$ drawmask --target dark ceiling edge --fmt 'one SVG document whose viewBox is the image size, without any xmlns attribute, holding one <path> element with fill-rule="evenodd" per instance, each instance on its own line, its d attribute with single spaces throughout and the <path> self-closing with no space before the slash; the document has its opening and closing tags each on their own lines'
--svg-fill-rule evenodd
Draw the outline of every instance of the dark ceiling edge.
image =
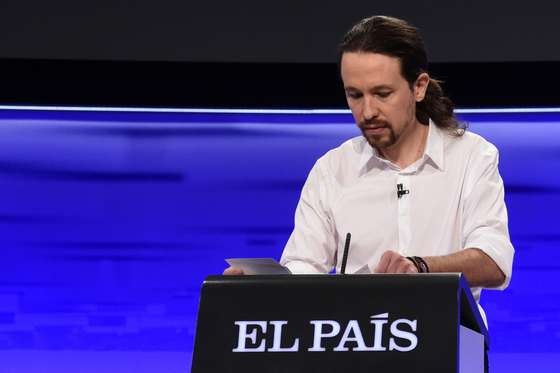
<svg viewBox="0 0 560 373">
<path fill-rule="evenodd" d="M 231 63 L 158 62 L 6 59 L 0 59 L 0 104 L 13 105 L 61 105 L 139 107 L 238 108 L 321 108 L 330 109 L 345 108 L 346 104 L 336 64 Z M 444 88 L 458 107 L 560 107 L 560 95 L 556 92 L 560 84 L 560 62 L 451 63 L 435 63 L 430 66 L 431 76 L 444 81 Z"/>
</svg>

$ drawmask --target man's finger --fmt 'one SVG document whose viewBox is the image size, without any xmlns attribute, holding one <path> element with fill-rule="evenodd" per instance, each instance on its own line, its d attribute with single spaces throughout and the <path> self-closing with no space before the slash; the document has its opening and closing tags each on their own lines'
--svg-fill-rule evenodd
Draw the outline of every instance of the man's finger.
<svg viewBox="0 0 560 373">
<path fill-rule="evenodd" d="M 384 252 L 376 268 L 375 269 L 375 273 L 387 273 L 388 269 L 393 257 L 396 253 L 396 252 L 389 250 Z"/>
<path fill-rule="evenodd" d="M 223 275 L 244 275 L 244 273 L 242 269 L 241 268 L 233 267 L 228 267 L 228 268 L 224 270 Z"/>
<path fill-rule="evenodd" d="M 401 262 L 401 264 L 395 273 L 416 273 L 417 271 L 414 264 L 408 259 L 406 258 L 403 259 L 405 260 Z"/>
<path fill-rule="evenodd" d="M 389 265 L 386 273 L 399 273 L 399 268 L 403 263 L 402 261 L 403 257 L 397 253 L 394 252 L 392 256 L 391 261 Z"/>
</svg>

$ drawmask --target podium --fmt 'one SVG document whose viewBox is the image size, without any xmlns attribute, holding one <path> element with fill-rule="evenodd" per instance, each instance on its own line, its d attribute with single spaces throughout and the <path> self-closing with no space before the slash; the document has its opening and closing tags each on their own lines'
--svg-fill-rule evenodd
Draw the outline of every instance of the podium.
<svg viewBox="0 0 560 373">
<path fill-rule="evenodd" d="M 366 373 L 379 372 L 482 373 L 484 369 L 484 349 L 488 347 L 488 333 L 465 279 L 460 273 L 430 274 L 316 275 L 242 276 L 209 276 L 202 286 L 191 373 L 290 373 L 339 372 Z"/>
</svg>

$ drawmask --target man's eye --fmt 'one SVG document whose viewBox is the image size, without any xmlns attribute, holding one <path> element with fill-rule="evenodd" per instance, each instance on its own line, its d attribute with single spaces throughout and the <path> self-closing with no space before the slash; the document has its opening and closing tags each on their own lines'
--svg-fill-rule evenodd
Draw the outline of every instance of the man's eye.
<svg viewBox="0 0 560 373">
<path fill-rule="evenodd" d="M 357 99 L 361 97 L 361 94 L 360 93 L 352 92 L 346 92 L 347 97 L 354 99 Z"/>
<path fill-rule="evenodd" d="M 383 92 L 378 92 L 377 95 L 382 98 L 386 98 L 390 96 L 392 92 L 390 91 L 381 91 Z"/>
</svg>

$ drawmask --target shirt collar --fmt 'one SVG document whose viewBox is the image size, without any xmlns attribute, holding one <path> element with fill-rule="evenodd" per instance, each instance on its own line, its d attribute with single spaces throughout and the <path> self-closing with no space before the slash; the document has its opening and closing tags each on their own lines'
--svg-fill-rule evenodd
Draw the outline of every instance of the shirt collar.
<svg viewBox="0 0 560 373">
<path fill-rule="evenodd" d="M 444 137 L 441 129 L 438 128 L 430 118 L 429 124 L 428 135 L 423 156 L 424 159 L 429 158 L 439 170 L 444 170 Z M 361 147 L 360 151 L 361 155 L 357 165 L 362 172 L 367 172 L 367 164 L 371 161 L 390 164 L 390 162 L 379 156 L 378 151 L 374 148 L 362 137 L 359 146 Z"/>
<path fill-rule="evenodd" d="M 444 169 L 444 135 L 443 130 L 436 126 L 434 122 L 430 118 L 429 125 L 429 129 L 428 136 L 424 153 L 424 156 L 429 157 L 437 168 L 443 171 Z"/>
</svg>

